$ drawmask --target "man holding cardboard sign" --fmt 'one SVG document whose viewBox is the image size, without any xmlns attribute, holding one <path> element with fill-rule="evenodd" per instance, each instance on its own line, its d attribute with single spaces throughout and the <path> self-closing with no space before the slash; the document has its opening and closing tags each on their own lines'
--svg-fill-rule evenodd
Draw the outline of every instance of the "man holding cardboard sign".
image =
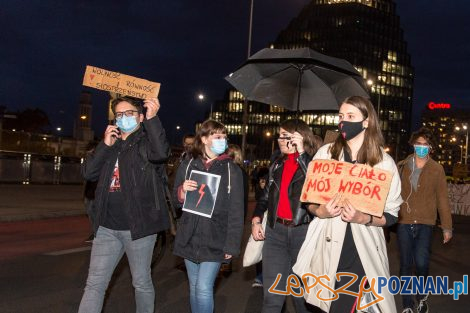
<svg viewBox="0 0 470 313">
<path fill-rule="evenodd" d="M 397 169 L 393 159 L 383 151 L 383 139 L 375 110 L 369 100 L 358 95 L 346 99 L 340 107 L 339 116 L 339 125 L 340 135 L 333 143 L 322 147 L 309 165 L 309 175 L 304 184 L 301 201 L 317 203 L 309 205 L 309 209 L 317 218 L 312 221 L 309 227 L 310 237 L 306 238 L 293 271 L 300 276 L 309 273 L 316 275 L 328 275 L 331 279 L 326 283 L 333 291 L 350 284 L 348 291 L 358 292 L 361 287 L 361 281 L 365 276 L 369 283 L 371 278 L 381 276 L 389 277 L 387 253 L 382 227 L 396 223 L 399 209 L 402 200 L 400 194 L 401 187 Z M 324 311 L 332 313 L 354 312 L 363 298 L 342 294 L 335 301 L 321 301 L 313 291 L 305 297 L 308 302 L 319 307 Z M 380 295 L 385 299 L 373 305 L 379 307 L 380 312 L 394 313 L 396 310 L 393 295 L 386 293 Z M 335 275 L 340 272 L 352 273 L 358 276 L 358 280 L 335 279 Z"/>
<path fill-rule="evenodd" d="M 89 271 L 84 294 L 79 307 L 79 313 L 101 313 L 105 293 L 114 270 L 125 252 L 132 274 L 132 281 L 135 291 L 137 313 L 154 313 L 155 294 L 150 266 L 157 233 L 170 227 L 164 191 L 165 183 L 163 179 L 164 164 L 169 154 L 169 147 L 164 130 L 157 114 L 160 108 L 160 102 L 155 98 L 146 99 L 143 106 L 140 100 L 128 97 L 113 99 L 112 106 L 116 125 L 108 125 L 103 139 L 85 162 L 83 168 L 83 175 L 86 180 L 98 182 L 92 209 L 95 239 L 92 247 Z M 147 110 L 144 117 L 143 110 L 144 106 Z"/>
</svg>

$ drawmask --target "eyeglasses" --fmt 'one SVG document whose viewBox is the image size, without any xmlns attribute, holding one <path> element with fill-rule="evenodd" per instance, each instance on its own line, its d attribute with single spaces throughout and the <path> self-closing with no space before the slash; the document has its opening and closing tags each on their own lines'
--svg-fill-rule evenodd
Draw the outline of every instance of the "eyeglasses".
<svg viewBox="0 0 470 313">
<path fill-rule="evenodd" d="M 281 141 L 287 140 L 291 140 L 292 138 L 288 136 L 284 137 L 278 137 L 278 140 Z"/>
<path fill-rule="evenodd" d="M 136 110 L 127 110 L 123 112 L 115 112 L 115 118 L 117 119 L 121 119 L 123 116 L 124 114 L 126 117 L 130 117 L 135 116 L 133 115 L 139 111 Z"/>
</svg>

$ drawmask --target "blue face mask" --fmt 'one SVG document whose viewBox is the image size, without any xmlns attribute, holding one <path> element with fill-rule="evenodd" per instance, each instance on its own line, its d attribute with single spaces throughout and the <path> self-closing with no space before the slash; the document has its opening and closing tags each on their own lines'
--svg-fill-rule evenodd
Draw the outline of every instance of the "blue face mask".
<svg viewBox="0 0 470 313">
<path fill-rule="evenodd" d="M 425 145 L 414 145 L 415 154 L 420 158 L 426 158 L 429 153 L 429 146 Z"/>
<path fill-rule="evenodd" d="M 226 139 L 213 139 L 212 142 L 212 146 L 211 144 L 210 150 L 214 153 L 218 155 L 222 154 L 227 148 L 227 143 Z"/>
<path fill-rule="evenodd" d="M 134 131 L 138 125 L 136 117 L 132 116 L 128 116 L 130 117 L 123 115 L 120 119 L 116 119 L 116 124 L 121 131 L 128 133 Z"/>
</svg>

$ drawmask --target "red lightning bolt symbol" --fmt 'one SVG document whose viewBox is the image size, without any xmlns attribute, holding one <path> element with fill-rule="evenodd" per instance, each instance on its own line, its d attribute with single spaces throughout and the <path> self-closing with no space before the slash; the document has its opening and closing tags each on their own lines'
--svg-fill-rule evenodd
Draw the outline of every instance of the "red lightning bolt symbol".
<svg viewBox="0 0 470 313">
<path fill-rule="evenodd" d="M 206 185 L 207 184 L 201 184 L 201 186 L 198 192 L 199 192 L 200 196 L 200 197 L 197 203 L 196 208 L 197 208 L 201 200 L 205 193 L 204 191 L 203 191 Z"/>
</svg>

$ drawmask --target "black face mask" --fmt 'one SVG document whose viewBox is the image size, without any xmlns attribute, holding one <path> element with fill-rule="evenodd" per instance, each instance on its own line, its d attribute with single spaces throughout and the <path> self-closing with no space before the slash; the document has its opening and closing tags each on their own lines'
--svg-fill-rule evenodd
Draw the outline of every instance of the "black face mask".
<svg viewBox="0 0 470 313">
<path fill-rule="evenodd" d="M 354 138 L 359 134 L 365 129 L 362 124 L 363 121 L 355 122 L 345 121 L 341 121 L 338 125 L 339 130 L 341 134 L 346 141 L 348 141 Z"/>
</svg>

